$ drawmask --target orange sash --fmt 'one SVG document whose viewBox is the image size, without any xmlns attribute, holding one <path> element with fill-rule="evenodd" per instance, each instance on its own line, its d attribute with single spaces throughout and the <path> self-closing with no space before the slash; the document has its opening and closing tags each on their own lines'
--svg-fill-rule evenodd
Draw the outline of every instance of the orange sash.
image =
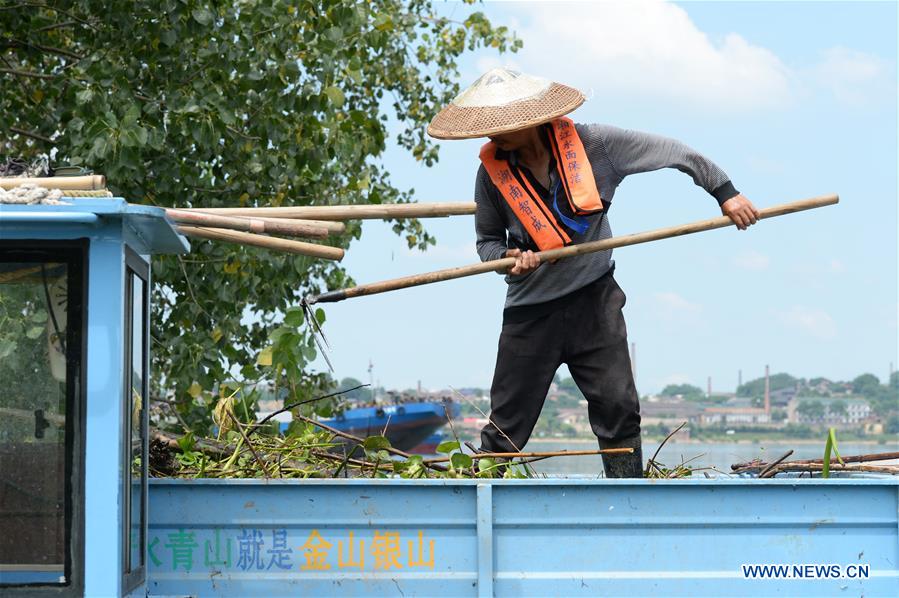
<svg viewBox="0 0 899 598">
<path fill-rule="evenodd" d="M 480 158 L 492 181 L 540 250 L 557 248 L 570 244 L 571 240 L 565 230 L 542 200 L 519 169 L 511 166 L 508 161 L 495 158 L 496 146 L 492 141 L 481 147 Z M 596 185 L 590 163 L 571 119 L 562 117 L 550 122 L 553 133 L 550 140 L 561 182 L 573 213 L 580 215 L 591 214 L 602 210 L 601 198 Z"/>
<path fill-rule="evenodd" d="M 598 212 L 603 209 L 599 192 L 593 174 L 592 168 L 587 158 L 585 150 L 575 128 L 573 121 L 565 116 L 551 121 L 551 125 L 554 135 L 548 137 L 556 160 L 557 168 L 571 208 L 576 215 L 586 215 Z"/>
</svg>

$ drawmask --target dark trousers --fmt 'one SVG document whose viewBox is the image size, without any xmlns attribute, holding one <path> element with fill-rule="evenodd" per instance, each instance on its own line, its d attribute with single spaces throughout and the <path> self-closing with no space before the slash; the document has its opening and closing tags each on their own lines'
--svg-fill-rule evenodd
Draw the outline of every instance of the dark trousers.
<svg viewBox="0 0 899 598">
<path fill-rule="evenodd" d="M 532 320 L 504 322 L 499 342 L 497 361 L 491 391 L 491 421 L 481 431 L 481 449 L 489 451 L 514 451 L 525 446 L 535 426 L 556 371 L 561 364 L 567 364 L 572 377 L 588 402 L 588 414 L 592 430 L 601 441 L 615 441 L 640 435 L 639 404 L 632 373 L 624 318 L 621 312 L 627 298 L 609 272 L 598 280 L 568 297 L 559 308 Z"/>
</svg>

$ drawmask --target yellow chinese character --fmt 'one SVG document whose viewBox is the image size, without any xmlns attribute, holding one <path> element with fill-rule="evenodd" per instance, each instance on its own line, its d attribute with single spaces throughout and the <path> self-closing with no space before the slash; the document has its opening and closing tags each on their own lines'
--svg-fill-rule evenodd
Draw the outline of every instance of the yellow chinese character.
<svg viewBox="0 0 899 598">
<path fill-rule="evenodd" d="M 419 530 L 418 535 L 418 555 L 417 560 L 413 560 L 413 555 L 414 553 L 412 540 L 408 542 L 409 548 L 409 567 L 424 566 L 434 569 L 434 540 L 429 540 L 429 560 L 425 561 L 423 555 L 423 531 Z"/>
<path fill-rule="evenodd" d="M 304 556 L 306 560 L 306 564 L 300 568 L 303 570 L 327 570 L 331 568 L 325 561 L 328 555 L 328 551 L 332 546 L 332 544 L 323 539 L 318 530 L 313 529 L 308 538 L 305 544 L 299 548 L 304 551 Z"/>
<path fill-rule="evenodd" d="M 353 562 L 353 554 L 354 550 L 353 545 L 353 532 L 349 532 L 348 549 L 348 556 L 345 562 L 343 558 L 344 553 L 343 546 L 344 542 L 339 540 L 338 543 L 338 564 L 339 568 L 352 567 L 364 568 L 364 540 L 358 540 L 358 562 Z"/>
<path fill-rule="evenodd" d="M 375 558 L 374 568 L 378 569 L 403 568 L 397 559 L 400 554 L 399 539 L 399 532 L 381 532 L 375 531 L 372 546 L 372 551 Z"/>
</svg>

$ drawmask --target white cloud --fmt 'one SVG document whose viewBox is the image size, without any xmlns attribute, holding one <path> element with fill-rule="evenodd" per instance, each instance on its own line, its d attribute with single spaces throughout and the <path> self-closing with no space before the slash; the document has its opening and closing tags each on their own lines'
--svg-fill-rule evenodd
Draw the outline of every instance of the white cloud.
<svg viewBox="0 0 899 598">
<path fill-rule="evenodd" d="M 502 56 L 486 55 L 476 61 L 478 74 L 500 65 L 544 76 L 581 88 L 590 97 L 609 94 L 671 103 L 679 107 L 733 113 L 779 109 L 797 105 L 825 90 L 844 105 L 861 106 L 891 95 L 896 80 L 889 75 L 896 66 L 876 55 L 840 46 L 825 49 L 813 65 L 788 65 L 773 51 L 733 31 L 710 34 L 700 29 L 690 16 L 688 8 L 660 0 L 633 0 L 614 2 L 537 2 L 516 4 L 513 28 L 525 44 L 519 54 Z M 762 159 L 753 159 L 753 167 L 765 172 L 782 171 L 782 167 Z M 739 32 L 739 22 L 732 25 Z"/>
<path fill-rule="evenodd" d="M 666 314 L 673 315 L 698 314 L 703 309 L 700 305 L 689 301 L 677 293 L 668 291 L 670 292 L 658 292 L 654 294 L 654 298 L 656 307 Z"/>
<path fill-rule="evenodd" d="M 875 55 L 843 47 L 838 46 L 824 50 L 822 61 L 811 70 L 811 77 L 814 83 L 829 90 L 837 100 L 843 103 L 857 106 L 866 104 L 888 90 L 886 75 L 888 69 L 886 61 Z"/>
<path fill-rule="evenodd" d="M 729 33 L 715 41 L 695 25 L 684 8 L 667 2 L 629 2 L 569 3 L 538 3 L 521 5 L 521 9 L 531 17 L 528 24 L 518 31 L 525 44 L 517 59 L 538 74 L 545 74 L 596 93 L 630 93 L 677 101 L 700 108 L 716 107 L 724 111 L 759 109 L 782 106 L 791 100 L 790 71 L 772 51 L 751 43 L 737 33 Z"/>
<path fill-rule="evenodd" d="M 787 311 L 778 313 L 778 318 L 784 325 L 801 331 L 819 340 L 829 340 L 834 338 L 837 333 L 836 324 L 832 317 L 825 311 L 819 308 L 809 308 L 802 306 L 793 306 Z"/>
<path fill-rule="evenodd" d="M 738 255 L 733 258 L 733 264 L 739 268 L 751 271 L 762 271 L 767 269 L 770 264 L 770 259 L 767 255 L 754 251 L 747 251 Z"/>
</svg>

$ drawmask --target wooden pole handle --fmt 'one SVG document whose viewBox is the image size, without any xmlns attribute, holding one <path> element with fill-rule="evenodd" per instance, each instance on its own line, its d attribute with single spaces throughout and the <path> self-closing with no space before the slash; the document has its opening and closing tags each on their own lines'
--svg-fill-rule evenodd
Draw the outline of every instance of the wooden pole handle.
<svg viewBox="0 0 899 598">
<path fill-rule="evenodd" d="M 177 226 L 178 232 L 189 236 L 254 246 L 290 253 L 331 260 L 341 260 L 344 256 L 344 250 L 336 247 L 296 241 L 225 229 L 189 226 Z"/>
<path fill-rule="evenodd" d="M 455 215 L 470 215 L 475 213 L 476 205 L 472 202 L 446 202 L 438 203 L 380 204 L 282 207 L 229 208 L 195 208 L 208 213 L 233 216 L 246 216 L 276 218 L 290 218 L 313 219 L 333 221 L 368 219 L 380 219 L 445 217 Z"/>
<path fill-rule="evenodd" d="M 106 185 L 106 178 L 102 175 L 84 175 L 80 176 L 67 176 L 45 177 L 27 178 L 29 177 L 4 177 L 0 178 L 0 188 L 7 190 L 17 187 L 23 184 L 33 184 L 37 186 L 50 189 L 73 190 L 96 190 L 105 189 Z"/>
<path fill-rule="evenodd" d="M 289 236 L 309 238 L 326 238 L 330 234 L 327 228 L 307 224 L 304 222 L 285 219 L 271 219 L 228 216 L 176 209 L 167 209 L 165 214 L 175 222 L 197 226 L 221 228 L 261 234 L 279 234 Z"/>
<path fill-rule="evenodd" d="M 357 286 L 352 288 L 327 292 L 318 296 L 307 298 L 308 303 L 334 302 L 353 297 L 369 295 L 490 272 L 504 271 L 516 264 L 516 258 L 508 257 L 486 262 Z M 595 252 L 715 229 L 733 225 L 729 217 L 724 216 L 711 219 L 629 235 L 573 245 L 561 248 L 538 252 L 541 262 L 560 259 Z M 830 194 L 771 207 L 760 210 L 760 219 L 764 219 L 835 204 L 839 201 L 838 195 Z"/>
</svg>

